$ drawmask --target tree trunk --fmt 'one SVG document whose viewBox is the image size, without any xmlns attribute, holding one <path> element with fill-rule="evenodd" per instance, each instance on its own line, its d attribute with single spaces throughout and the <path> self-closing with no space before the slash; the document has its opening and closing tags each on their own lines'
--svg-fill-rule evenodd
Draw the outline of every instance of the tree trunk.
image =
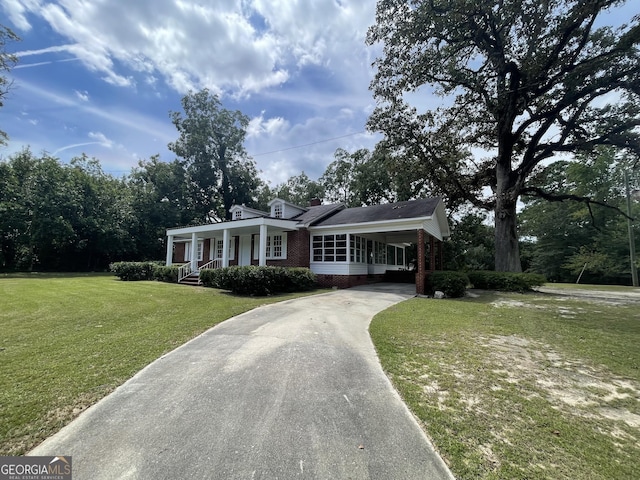
<svg viewBox="0 0 640 480">
<path fill-rule="evenodd" d="M 496 195 L 495 218 L 495 271 L 522 272 L 517 229 L 517 218 L 516 207 L 518 198 L 513 173 L 510 168 L 511 162 L 504 157 L 503 161 L 498 161 L 496 169 Z"/>
<path fill-rule="evenodd" d="M 498 194 L 496 199 L 495 220 L 495 267 L 496 271 L 514 272 L 521 272 L 522 270 L 520 259 L 519 244 L 518 240 L 517 227 L 516 200 L 510 199 L 508 194 Z"/>
</svg>

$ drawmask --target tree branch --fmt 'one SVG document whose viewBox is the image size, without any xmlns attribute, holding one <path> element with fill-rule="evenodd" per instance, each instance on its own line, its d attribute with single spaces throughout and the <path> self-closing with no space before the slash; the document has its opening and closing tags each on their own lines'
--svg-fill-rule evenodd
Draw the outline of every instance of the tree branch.
<svg viewBox="0 0 640 480">
<path fill-rule="evenodd" d="M 521 194 L 524 195 L 542 199 L 551 202 L 562 202 L 566 200 L 573 201 L 580 203 L 583 203 L 588 207 L 592 221 L 594 218 L 591 206 L 596 205 L 613 210 L 621 214 L 626 218 L 635 221 L 635 218 L 629 216 L 624 211 L 617 207 L 603 202 L 591 199 L 592 198 L 571 194 L 557 194 L 548 192 L 538 187 L 529 186 L 522 189 Z"/>
</svg>

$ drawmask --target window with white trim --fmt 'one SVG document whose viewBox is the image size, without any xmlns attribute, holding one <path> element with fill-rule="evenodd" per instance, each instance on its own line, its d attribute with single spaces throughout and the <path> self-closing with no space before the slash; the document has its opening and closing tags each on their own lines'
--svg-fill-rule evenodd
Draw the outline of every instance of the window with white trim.
<svg viewBox="0 0 640 480">
<path fill-rule="evenodd" d="M 197 244 L 197 260 L 202 262 L 203 258 L 203 253 L 204 241 L 198 241 Z M 187 262 L 191 261 L 191 242 L 186 242 L 185 244 L 185 248 L 184 261 Z"/>
<path fill-rule="evenodd" d="M 287 237 L 285 232 L 266 236 L 266 259 L 287 259 L 286 248 Z M 254 236 L 254 259 L 259 259 L 259 236 Z"/>
<path fill-rule="evenodd" d="M 222 259 L 223 255 L 223 243 L 224 245 L 223 239 L 212 239 L 212 241 L 215 244 L 214 259 Z M 228 260 L 234 260 L 235 248 L 235 240 L 233 237 L 229 239 L 229 243 Z"/>
<path fill-rule="evenodd" d="M 362 237 L 354 235 L 350 235 L 350 263 L 366 263 L 366 239 Z"/>
<path fill-rule="evenodd" d="M 379 264 L 386 264 L 386 246 L 383 242 L 374 241 L 374 263 Z"/>
<path fill-rule="evenodd" d="M 234 212 L 234 218 L 235 220 L 239 220 L 242 219 L 242 210 L 239 209 Z"/>
<path fill-rule="evenodd" d="M 329 234 L 327 235 L 317 235 L 313 236 L 312 244 L 313 254 L 313 261 L 318 262 L 347 262 L 347 234 Z"/>
<path fill-rule="evenodd" d="M 283 205 L 279 203 L 275 203 L 273 207 L 273 216 L 276 218 L 282 218 L 283 210 Z"/>
</svg>

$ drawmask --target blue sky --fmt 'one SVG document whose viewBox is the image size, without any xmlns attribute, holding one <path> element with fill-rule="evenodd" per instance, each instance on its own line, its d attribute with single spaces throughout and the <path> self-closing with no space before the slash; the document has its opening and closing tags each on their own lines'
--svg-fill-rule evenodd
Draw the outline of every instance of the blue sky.
<svg viewBox="0 0 640 480">
<path fill-rule="evenodd" d="M 206 87 L 219 94 L 225 108 L 238 109 L 251 118 L 245 148 L 256 161 L 263 177 L 272 187 L 303 171 L 316 180 L 332 160 L 335 149 L 373 148 L 379 137 L 365 131 L 365 123 L 375 104 L 368 87 L 373 74 L 371 64 L 381 48 L 365 46 L 366 29 L 374 22 L 375 0 L 1 0 L 0 23 L 13 29 L 23 40 L 8 47 L 21 58 L 11 73 L 14 85 L 0 113 L 2 128 L 11 136 L 9 146 L 0 149 L 0 156 L 7 156 L 28 145 L 36 154 L 45 151 L 65 161 L 84 152 L 100 160 L 105 171 L 118 175 L 126 174 L 140 161 L 158 153 L 166 162 L 176 157 L 166 147 L 178 135 L 170 121 L 169 111 L 180 110 L 180 98 L 188 91 Z M 605 23 L 618 24 L 639 13 L 638 0 L 630 0 L 622 9 L 602 18 Z M 420 88 L 420 104 L 435 107 L 443 101 Z"/>
<path fill-rule="evenodd" d="M 119 175 L 128 173 L 137 162 L 158 153 L 164 161 L 176 158 L 166 145 L 178 137 L 169 117 L 169 110 L 180 110 L 180 99 L 187 91 L 208 88 L 219 94 L 225 108 L 238 109 L 252 118 L 245 146 L 257 163 L 264 179 L 274 186 L 303 171 L 315 180 L 323 173 L 338 146 L 350 150 L 373 147 L 378 137 L 365 132 L 365 124 L 374 104 L 369 86 L 375 50 L 364 43 L 367 27 L 374 22 L 375 1 L 215 0 L 106 0 L 80 1 L 3 0 L 0 9 L 0 22 L 15 31 L 22 39 L 8 48 L 21 58 L 10 74 L 14 85 L 0 113 L 3 127 L 11 141 L 0 152 L 5 157 L 28 145 L 36 154 L 45 151 L 65 161 L 84 152 L 99 159 L 105 171 Z"/>
</svg>

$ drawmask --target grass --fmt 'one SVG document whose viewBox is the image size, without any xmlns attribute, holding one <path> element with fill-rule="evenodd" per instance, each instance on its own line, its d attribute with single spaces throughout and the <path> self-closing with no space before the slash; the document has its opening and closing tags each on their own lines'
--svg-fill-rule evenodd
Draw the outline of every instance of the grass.
<svg viewBox="0 0 640 480">
<path fill-rule="evenodd" d="M 435 301 L 427 299 L 411 299 L 378 314 L 371 323 L 370 332 L 384 368 L 410 408 L 420 420 L 457 479 L 591 479 L 640 478 L 640 372 L 640 311 L 637 304 L 596 303 L 541 294 L 487 294 L 473 299 Z"/>
<path fill-rule="evenodd" d="M 548 283 L 543 286 L 551 288 L 564 289 L 590 290 L 596 291 L 619 292 L 636 293 L 640 294 L 640 288 L 636 287 L 629 286 L 615 285 L 604 285 L 586 284 L 564 283 Z"/>
<path fill-rule="evenodd" d="M 260 305 L 297 297 L 302 294 L 255 298 L 238 297 L 213 289 L 188 287 L 156 282 L 123 282 L 110 275 L 53 274 L 49 275 L 23 275 L 0 275 L 0 296 L 2 303 L 0 316 L 0 455 L 21 455 L 61 428 L 89 406 L 109 393 L 155 359 L 224 320 Z"/>
</svg>

